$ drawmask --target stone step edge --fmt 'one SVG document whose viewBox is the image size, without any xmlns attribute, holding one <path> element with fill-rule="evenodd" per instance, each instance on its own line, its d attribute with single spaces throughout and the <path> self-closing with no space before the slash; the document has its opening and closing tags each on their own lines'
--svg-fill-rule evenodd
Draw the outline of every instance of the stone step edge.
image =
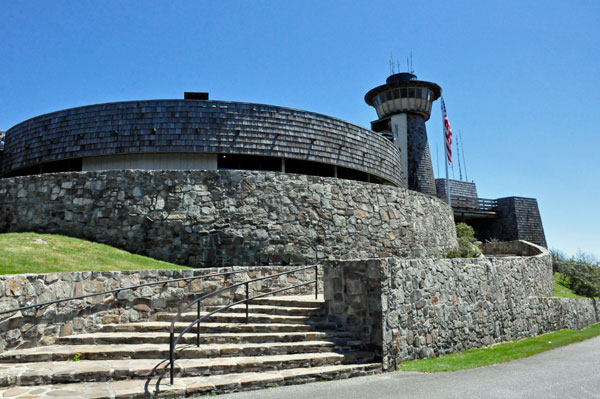
<svg viewBox="0 0 600 399">
<path fill-rule="evenodd" d="M 316 323 L 321 323 L 325 322 L 334 323 L 336 319 L 335 316 L 327 315 L 277 315 L 258 313 L 248 313 L 249 323 L 260 324 L 268 323 L 289 324 Z M 220 312 L 211 315 L 207 319 L 202 321 L 201 324 L 208 323 L 244 323 L 246 317 L 245 313 L 224 312 Z M 152 321 L 171 321 L 175 318 L 175 314 L 169 313 L 158 313 L 154 316 Z M 180 322 L 196 320 L 197 314 L 194 312 L 182 313 L 178 319 Z M 201 317 L 206 316 L 209 312 L 201 312 Z"/>
<path fill-rule="evenodd" d="M 279 306 L 307 307 L 315 307 L 322 306 L 325 302 L 321 294 L 316 301 L 313 296 L 301 297 L 273 296 L 260 298 L 250 301 L 250 304 L 262 305 Z"/>
<path fill-rule="evenodd" d="M 76 353 L 81 360 L 108 360 L 108 357 L 119 357 L 127 359 L 143 359 L 168 356 L 169 350 L 168 343 L 156 344 L 147 343 L 143 344 L 107 344 L 57 345 L 45 346 L 4 352 L 0 354 L 0 363 L 27 362 L 54 361 L 68 361 L 73 359 Z M 198 347 L 188 344 L 178 345 L 176 351 L 177 355 L 182 358 L 205 357 L 250 356 L 243 351 L 262 351 L 287 349 L 292 351 L 297 350 L 312 350 L 306 353 L 320 352 L 311 349 L 321 349 L 329 351 L 334 351 L 343 347 L 358 347 L 361 341 L 341 338 L 338 343 L 331 340 L 316 340 L 289 342 L 245 343 L 202 344 Z"/>
<path fill-rule="evenodd" d="M 205 322 L 200 324 L 200 331 L 203 332 L 286 332 L 303 331 L 333 331 L 338 330 L 338 324 L 333 322 L 305 323 L 211 323 Z M 145 331 L 168 332 L 171 324 L 170 322 L 150 321 L 152 322 L 121 323 L 123 324 L 104 324 L 99 331 L 103 332 L 122 332 Z M 191 324 L 187 322 L 176 322 L 174 326 L 176 332 L 180 332 Z M 189 332 L 195 334 L 197 327 L 193 326 Z"/>
<path fill-rule="evenodd" d="M 93 360 L 24 363 L 0 363 L 0 386 L 5 387 L 17 385 L 24 386 L 31 385 L 77 383 L 88 381 L 100 381 L 123 380 L 148 377 L 157 370 L 168 367 L 167 361 L 163 359 L 123 359 L 119 360 Z M 177 358 L 175 364 L 175 374 L 180 378 L 204 376 L 210 374 L 226 374 L 250 372 L 261 372 L 271 370 L 280 370 L 296 368 L 309 368 L 345 364 L 364 364 L 372 361 L 372 354 L 367 352 L 351 352 L 344 354 L 329 352 L 320 353 L 283 355 L 256 356 L 194 359 Z"/>
<path fill-rule="evenodd" d="M 162 397 L 178 395 L 182 397 L 192 395 L 241 391 L 328 380 L 349 378 L 379 373 L 381 369 L 381 363 L 366 363 L 368 364 L 350 365 L 322 366 L 310 368 L 300 368 L 272 371 L 241 373 L 203 377 L 188 377 L 176 378 L 172 387 L 165 378 L 161 380 L 156 393 L 156 378 L 149 383 L 148 379 L 102 382 L 97 382 L 27 386 L 17 386 L 4 389 L 0 389 L 0 398 L 37 397 L 41 399 L 58 397 L 62 393 L 70 397 L 81 397 L 99 399 L 141 399 L 146 397 L 146 385 L 148 384 L 150 394 Z"/>
<path fill-rule="evenodd" d="M 290 305 L 281 306 L 264 304 L 249 302 L 249 309 L 262 310 L 280 310 L 298 312 L 312 312 L 316 311 L 321 312 L 325 312 L 325 309 L 321 306 L 323 303 L 313 306 L 288 306 Z M 210 309 L 214 310 L 223 306 L 221 305 L 201 305 L 201 309 Z M 226 311 L 233 309 L 245 309 L 245 304 L 238 304 L 230 307 Z"/>
<path fill-rule="evenodd" d="M 263 342 L 283 342 L 275 340 L 268 340 L 271 338 L 285 339 L 285 342 L 300 342 L 295 340 L 287 341 L 291 338 L 296 339 L 306 338 L 309 335 L 314 335 L 311 339 L 339 339 L 343 338 L 352 339 L 356 339 L 355 334 L 349 331 L 311 331 L 289 332 L 258 332 L 236 333 L 201 333 L 200 336 L 202 345 L 202 339 L 214 339 L 218 338 L 222 340 L 229 339 L 236 339 L 236 341 L 226 343 L 246 343 L 245 339 L 256 339 L 261 338 L 266 340 Z M 100 332 L 79 334 L 62 336 L 57 338 L 58 343 L 63 343 L 68 345 L 70 341 L 85 341 L 85 344 L 112 344 L 117 340 L 126 340 L 135 338 L 144 339 L 150 339 L 154 343 L 161 341 L 168 342 L 169 336 L 169 332 L 134 332 L 122 331 L 120 332 Z M 184 340 L 191 342 L 195 342 L 195 334 L 184 335 Z"/>
</svg>

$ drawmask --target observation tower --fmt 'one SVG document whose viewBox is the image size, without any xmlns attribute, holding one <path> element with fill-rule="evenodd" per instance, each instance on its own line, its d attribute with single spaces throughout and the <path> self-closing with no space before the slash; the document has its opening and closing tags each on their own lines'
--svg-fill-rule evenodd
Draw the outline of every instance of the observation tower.
<svg viewBox="0 0 600 399">
<path fill-rule="evenodd" d="M 372 130 L 381 134 L 390 140 L 401 153 L 401 170 L 407 184 L 406 188 L 435 196 L 436 189 L 430 152 L 428 144 L 425 122 L 429 119 L 433 101 L 441 97 L 441 87 L 435 83 L 418 80 L 416 75 L 409 73 L 397 73 L 388 77 L 385 84 L 370 90 L 365 96 L 366 103 L 376 109 L 379 119 L 370 123 Z"/>
</svg>

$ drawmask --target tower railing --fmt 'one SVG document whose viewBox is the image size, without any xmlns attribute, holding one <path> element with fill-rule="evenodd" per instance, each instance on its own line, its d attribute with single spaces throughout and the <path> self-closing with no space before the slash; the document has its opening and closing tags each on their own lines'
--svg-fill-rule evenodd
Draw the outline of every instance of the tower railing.
<svg viewBox="0 0 600 399">
<path fill-rule="evenodd" d="M 451 195 L 451 204 L 452 208 L 459 209 L 464 209 L 482 211 L 487 211 L 494 212 L 497 210 L 498 202 L 496 199 L 491 199 L 472 197 L 463 196 Z"/>
</svg>

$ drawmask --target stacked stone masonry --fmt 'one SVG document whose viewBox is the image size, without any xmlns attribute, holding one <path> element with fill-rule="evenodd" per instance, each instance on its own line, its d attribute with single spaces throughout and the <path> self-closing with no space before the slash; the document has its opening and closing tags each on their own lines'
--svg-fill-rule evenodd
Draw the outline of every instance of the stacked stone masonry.
<svg viewBox="0 0 600 399">
<path fill-rule="evenodd" d="M 393 258 L 353 261 L 331 261 L 325 268 L 325 298 L 329 303 L 330 312 L 337 315 L 341 323 L 357 332 L 383 357 L 384 369 L 394 370 L 401 361 L 436 356 L 504 341 L 514 340 L 564 328 L 579 329 L 598 321 L 599 304 L 597 300 L 552 298 L 552 274 L 551 255 L 539 246 L 541 254 L 527 257 L 488 257 L 479 259 L 407 259 Z"/>
<path fill-rule="evenodd" d="M 221 276 L 215 276 L 144 287 L 112 294 L 94 296 L 81 300 L 63 302 L 0 316 L 0 351 L 10 348 L 53 344 L 58 336 L 99 331 L 104 324 L 137 322 L 151 319 L 155 313 L 168 311 L 173 312 L 200 295 L 225 286 L 290 270 L 290 267 L 274 266 L 250 267 L 210 268 L 199 270 L 155 270 L 108 272 L 88 272 L 10 275 L 0 276 L 0 311 L 77 296 L 96 293 L 153 282 L 222 273 L 233 273 Z M 254 296 L 298 284 L 315 280 L 315 268 L 308 269 L 249 284 L 249 295 Z M 208 305 L 225 304 L 245 298 L 245 287 L 241 286 L 208 299 L 203 304 Z M 310 284 L 284 292 L 289 295 L 314 293 L 314 285 Z M 319 281 L 322 288 L 322 269 L 319 269 Z"/>
<path fill-rule="evenodd" d="M 32 231 L 63 234 L 105 243 L 136 253 L 179 264 L 200 267 L 240 265 L 313 264 L 328 259 L 366 258 L 391 256 L 420 257 L 445 252 L 457 246 L 451 208 L 436 198 L 400 188 L 338 179 L 276 173 L 229 171 L 112 171 L 52 174 L 0 179 L 0 232 Z"/>
<path fill-rule="evenodd" d="M 117 154 L 152 153 L 218 153 L 255 155 L 299 159 L 341 166 L 375 175 L 403 188 L 405 180 L 400 171 L 400 154 L 389 140 L 369 130 L 332 117 L 305 111 L 267 105 L 217 101 L 175 100 L 153 100 L 102 104 L 69 109 L 38 116 L 18 124 L 7 131 L 6 148 L 0 159 L 0 176 L 22 168 L 59 160 Z"/>
</svg>

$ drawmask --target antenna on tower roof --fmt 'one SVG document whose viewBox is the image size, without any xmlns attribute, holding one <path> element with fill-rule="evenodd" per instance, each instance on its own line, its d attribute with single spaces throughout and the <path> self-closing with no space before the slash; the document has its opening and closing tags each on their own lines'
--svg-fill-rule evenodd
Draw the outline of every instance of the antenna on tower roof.
<svg viewBox="0 0 600 399">
<path fill-rule="evenodd" d="M 409 72 L 412 74 L 414 74 L 413 62 L 412 55 L 412 50 L 410 53 L 410 67 Z"/>
<path fill-rule="evenodd" d="M 462 181 L 462 169 L 461 164 L 460 149 L 460 145 L 459 140 L 460 134 L 458 134 L 457 136 L 456 134 L 456 146 L 458 163 L 459 173 L 459 180 Z M 459 132 L 460 133 L 460 129 Z"/>
<path fill-rule="evenodd" d="M 467 168 L 466 163 L 465 154 L 463 146 L 462 132 L 463 131 L 459 130 L 460 142 L 461 150 L 463 158 L 463 162 L 465 174 L 465 178 L 467 182 L 468 180 Z"/>
<path fill-rule="evenodd" d="M 393 75 L 395 73 L 394 68 L 394 63 L 393 54 L 391 51 L 390 55 L 390 59 L 389 63 L 390 69 L 390 75 Z"/>
</svg>

